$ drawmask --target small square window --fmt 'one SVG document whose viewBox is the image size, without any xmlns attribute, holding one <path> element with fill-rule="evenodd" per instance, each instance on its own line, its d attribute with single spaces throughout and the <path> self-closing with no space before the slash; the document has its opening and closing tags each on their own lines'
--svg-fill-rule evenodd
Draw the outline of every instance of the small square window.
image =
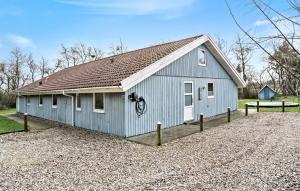
<svg viewBox="0 0 300 191">
<path fill-rule="evenodd" d="M 81 111 L 81 94 L 76 94 L 76 110 Z"/>
<path fill-rule="evenodd" d="M 202 66 L 206 66 L 206 57 L 205 50 L 199 48 L 198 51 L 198 64 Z"/>
<path fill-rule="evenodd" d="M 39 106 L 42 106 L 43 104 L 43 96 L 40 95 L 39 98 Z"/>
<path fill-rule="evenodd" d="M 57 96 L 58 95 L 54 94 L 52 96 L 52 108 L 57 108 Z"/>
<path fill-rule="evenodd" d="M 208 83 L 208 98 L 213 98 L 214 96 L 214 84 L 212 83 Z"/>
<path fill-rule="evenodd" d="M 94 112 L 104 113 L 104 94 L 102 93 L 96 93 L 92 94 L 95 96 L 93 96 L 94 104 Z"/>
</svg>

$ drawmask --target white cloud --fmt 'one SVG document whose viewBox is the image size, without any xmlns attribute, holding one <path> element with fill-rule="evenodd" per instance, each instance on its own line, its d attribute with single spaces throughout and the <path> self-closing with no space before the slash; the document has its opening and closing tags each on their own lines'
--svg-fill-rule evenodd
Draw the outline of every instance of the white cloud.
<svg viewBox="0 0 300 191">
<path fill-rule="evenodd" d="M 20 35 L 16 35 L 12 34 L 13 35 L 9 35 L 8 38 L 10 41 L 12 43 L 17 46 L 24 47 L 35 47 L 35 45 L 32 40 L 26 37 Z"/>
<path fill-rule="evenodd" d="M 91 13 L 95 13 L 113 15 L 152 15 L 156 14 L 165 16 L 170 17 L 173 15 L 182 15 L 182 12 L 193 5 L 197 0 L 88 0 L 84 1 L 78 0 L 55 0 L 58 2 L 66 4 L 78 6 L 85 7 L 90 9 Z"/>
<path fill-rule="evenodd" d="M 260 26 L 267 25 L 271 22 L 268 20 L 259 20 L 255 21 L 253 25 L 256 26 Z"/>
</svg>

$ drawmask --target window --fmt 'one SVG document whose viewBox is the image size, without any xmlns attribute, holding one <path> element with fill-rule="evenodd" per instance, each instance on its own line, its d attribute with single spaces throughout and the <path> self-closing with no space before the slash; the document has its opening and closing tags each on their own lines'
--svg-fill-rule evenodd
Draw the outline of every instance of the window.
<svg viewBox="0 0 300 191">
<path fill-rule="evenodd" d="M 190 82 L 186 82 L 184 83 L 185 89 L 184 95 L 185 97 L 185 104 L 186 108 L 188 106 L 192 106 L 193 104 L 193 84 Z"/>
<path fill-rule="evenodd" d="M 54 94 L 52 96 L 52 108 L 57 108 L 57 96 L 58 95 Z"/>
<path fill-rule="evenodd" d="M 212 83 L 208 83 L 208 98 L 214 98 L 214 84 Z"/>
<path fill-rule="evenodd" d="M 206 57 L 205 50 L 198 48 L 198 65 L 205 66 L 206 66 Z"/>
<path fill-rule="evenodd" d="M 39 106 L 42 106 L 43 104 L 43 98 L 40 94 L 39 99 Z"/>
<path fill-rule="evenodd" d="M 27 105 L 30 105 L 30 101 L 31 101 L 29 94 L 27 97 L 26 95 L 26 101 Z"/>
<path fill-rule="evenodd" d="M 102 93 L 94 93 L 93 96 L 94 108 L 94 112 L 104 113 L 104 94 Z"/>
<path fill-rule="evenodd" d="M 76 94 L 76 109 L 77 111 L 81 111 L 81 95 L 80 94 Z"/>
</svg>

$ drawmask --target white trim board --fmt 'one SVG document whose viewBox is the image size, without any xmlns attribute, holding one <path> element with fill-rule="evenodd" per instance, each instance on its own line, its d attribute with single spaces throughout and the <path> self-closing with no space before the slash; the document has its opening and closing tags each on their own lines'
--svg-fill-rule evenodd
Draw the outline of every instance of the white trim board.
<svg viewBox="0 0 300 191">
<path fill-rule="evenodd" d="M 216 45 L 212 40 L 210 36 L 206 35 L 202 35 L 202 36 L 198 38 L 190 43 L 180 48 L 152 64 L 137 72 L 133 74 L 127 78 L 121 81 L 122 87 L 123 87 L 123 91 L 126 91 L 139 83 L 157 72 L 175 61 L 189 52 L 201 45 L 205 43 L 208 47 L 208 48 L 213 54 L 235 82 L 236 83 L 238 87 L 245 87 L 245 84 L 246 85 L 244 81 L 233 66 L 232 66 L 230 62 L 222 52 Z"/>
</svg>

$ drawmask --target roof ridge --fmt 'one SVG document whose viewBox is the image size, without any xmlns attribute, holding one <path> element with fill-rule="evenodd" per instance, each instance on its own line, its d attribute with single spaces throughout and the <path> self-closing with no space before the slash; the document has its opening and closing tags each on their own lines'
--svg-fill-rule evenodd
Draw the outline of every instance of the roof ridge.
<svg viewBox="0 0 300 191">
<path fill-rule="evenodd" d="M 201 33 L 201 35 L 197 35 L 190 37 L 185 38 L 183 39 L 172 41 L 171 41 L 164 43 L 153 45 L 141 48 L 140 48 L 126 52 L 115 55 L 111 55 L 106 57 L 101 58 L 87 62 L 73 66 L 68 67 L 61 70 L 60 71 L 71 68 L 76 67 L 87 64 L 97 61 L 101 61 L 101 60 L 113 58 L 123 55 L 131 53 L 138 51 L 144 50 L 145 49 L 152 48 L 160 46 L 169 44 L 174 43 L 181 41 L 182 41 L 194 38 L 198 38 L 204 35 L 202 35 Z"/>
</svg>

